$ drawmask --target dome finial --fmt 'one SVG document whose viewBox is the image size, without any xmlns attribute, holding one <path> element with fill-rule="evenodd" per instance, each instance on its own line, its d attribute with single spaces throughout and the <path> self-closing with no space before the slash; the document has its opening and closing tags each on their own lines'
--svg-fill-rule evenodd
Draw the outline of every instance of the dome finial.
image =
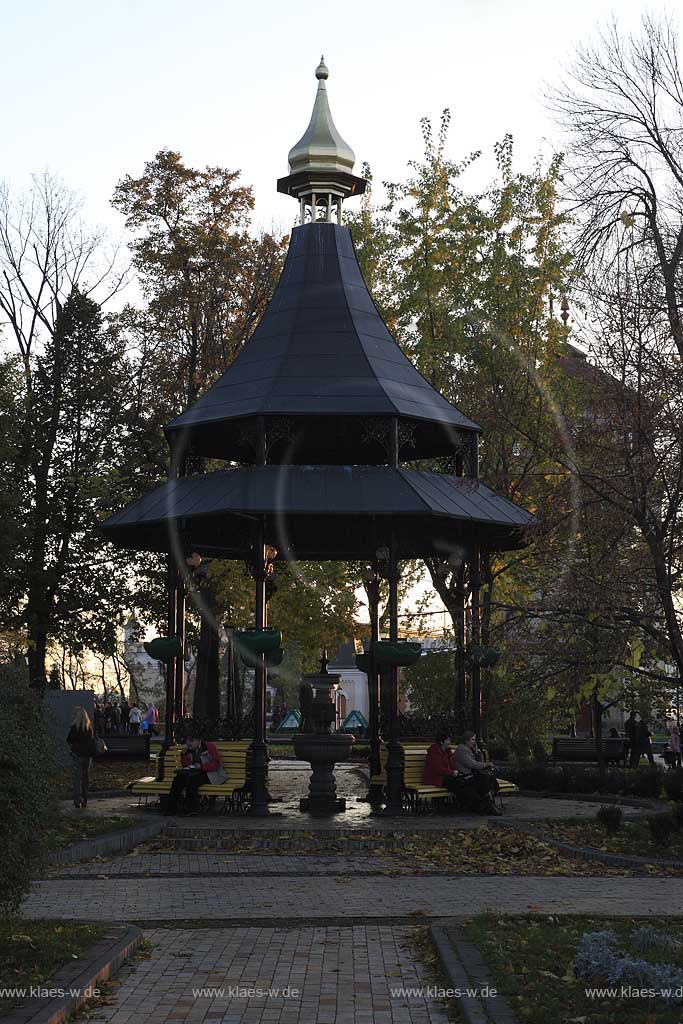
<svg viewBox="0 0 683 1024">
<path fill-rule="evenodd" d="M 317 89 L 309 124 L 304 134 L 288 153 L 289 175 L 278 180 L 278 190 L 296 197 L 300 203 L 300 223 L 304 225 L 309 208 L 312 222 L 319 220 L 319 213 L 329 222 L 336 207 L 337 223 L 341 225 L 341 207 L 343 199 L 352 195 L 360 195 L 365 189 L 365 180 L 354 176 L 355 153 L 341 136 L 334 123 L 329 104 L 326 82 L 330 74 L 322 55 L 316 69 Z"/>
</svg>

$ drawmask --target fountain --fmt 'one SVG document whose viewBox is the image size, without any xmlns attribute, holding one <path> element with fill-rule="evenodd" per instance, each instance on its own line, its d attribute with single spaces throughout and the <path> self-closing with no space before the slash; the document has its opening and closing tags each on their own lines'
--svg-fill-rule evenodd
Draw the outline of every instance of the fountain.
<svg viewBox="0 0 683 1024">
<path fill-rule="evenodd" d="M 309 796 L 300 800 L 300 810 L 320 817 L 346 811 L 346 800 L 337 797 L 334 764 L 348 759 L 354 740 L 354 736 L 347 734 L 331 734 L 331 726 L 335 719 L 335 707 L 331 691 L 341 678 L 327 671 L 327 652 L 323 651 L 319 673 L 303 676 L 304 685 L 315 693 L 303 716 L 304 728 L 310 720 L 314 731 L 297 733 L 293 737 L 293 744 L 297 758 L 311 763 L 312 773 L 309 784 Z"/>
</svg>

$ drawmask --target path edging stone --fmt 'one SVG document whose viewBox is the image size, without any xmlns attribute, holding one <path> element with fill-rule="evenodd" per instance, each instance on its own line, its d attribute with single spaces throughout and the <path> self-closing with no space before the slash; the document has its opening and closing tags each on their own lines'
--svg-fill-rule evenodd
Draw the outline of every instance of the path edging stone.
<svg viewBox="0 0 683 1024">
<path fill-rule="evenodd" d="M 97 856 L 105 856 L 128 852 L 140 843 L 162 833 L 167 827 L 167 822 L 164 820 L 142 824 L 97 836 L 71 845 L 59 850 L 54 850 L 49 854 L 48 861 L 49 865 L 72 864 L 92 859 Z"/>
<path fill-rule="evenodd" d="M 116 975 L 125 962 L 142 944 L 144 937 L 142 929 L 134 925 L 123 925 L 109 928 L 107 932 L 90 950 L 90 959 L 85 963 L 71 964 L 60 970 L 52 980 L 40 987 L 64 990 L 65 994 L 54 998 L 47 997 L 33 1000 L 2 1017 L 3 1024 L 62 1024 L 91 997 L 92 990 Z"/>
<path fill-rule="evenodd" d="M 466 941 L 458 929 L 441 925 L 431 925 L 430 934 L 451 988 L 461 991 L 474 988 L 480 989 L 491 984 L 489 971 L 478 949 L 471 943 Z M 464 995 L 456 999 L 459 1009 L 467 1024 L 519 1024 L 511 1007 L 503 995 L 498 994 L 494 997 Z"/>
<path fill-rule="evenodd" d="M 660 810 L 666 802 L 658 798 L 642 798 L 600 793 L 585 794 L 575 793 L 563 793 L 545 790 L 541 791 L 529 790 L 519 788 L 518 795 L 527 798 L 551 799 L 602 804 L 613 804 L 642 809 Z"/>
<path fill-rule="evenodd" d="M 540 829 L 533 826 L 510 820 L 501 819 L 497 824 L 505 828 L 523 832 L 546 843 L 573 858 L 604 863 L 610 866 L 639 868 L 647 866 L 668 867 L 683 869 L 683 861 L 673 859 L 651 858 L 606 852 L 589 847 L 580 847 L 549 836 Z"/>
</svg>

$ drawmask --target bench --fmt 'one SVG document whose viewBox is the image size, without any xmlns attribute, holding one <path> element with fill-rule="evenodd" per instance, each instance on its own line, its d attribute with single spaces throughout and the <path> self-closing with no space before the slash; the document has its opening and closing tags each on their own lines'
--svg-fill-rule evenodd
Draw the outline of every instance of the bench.
<svg viewBox="0 0 683 1024">
<path fill-rule="evenodd" d="M 234 812 L 245 808 L 249 798 L 248 772 L 249 748 L 252 741 L 216 741 L 215 745 L 228 775 L 227 781 L 220 785 L 208 783 L 202 785 L 197 792 L 200 798 L 209 800 L 212 805 L 218 797 L 224 797 L 224 810 L 229 809 Z M 162 797 L 168 796 L 176 772 L 180 770 L 182 746 L 177 744 L 167 749 L 163 758 L 163 765 L 160 758 L 160 774 L 163 767 L 163 779 L 151 776 L 132 781 L 126 788 L 140 799 L 144 796 L 146 801 L 149 796 Z"/>
<path fill-rule="evenodd" d="M 414 742 L 401 743 L 403 758 L 403 784 L 402 801 L 406 809 L 420 811 L 431 805 L 433 801 L 457 801 L 457 795 L 444 788 L 426 785 L 422 780 L 427 753 L 431 744 Z M 371 777 L 370 785 L 386 787 L 386 762 L 388 755 L 386 746 L 382 745 L 380 752 L 381 774 Z M 514 783 L 498 778 L 499 794 L 516 792 L 518 787 Z"/>
<path fill-rule="evenodd" d="M 552 761 L 583 762 L 598 762 L 595 737 L 580 738 L 570 737 L 553 737 Z M 620 737 L 603 737 L 602 742 L 602 750 L 605 761 L 612 763 L 624 762 L 627 750 L 627 739 Z"/>
</svg>

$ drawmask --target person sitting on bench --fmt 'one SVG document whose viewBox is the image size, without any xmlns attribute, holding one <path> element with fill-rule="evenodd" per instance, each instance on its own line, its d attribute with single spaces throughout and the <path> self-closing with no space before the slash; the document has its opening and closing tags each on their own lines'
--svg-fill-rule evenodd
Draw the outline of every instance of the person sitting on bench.
<svg viewBox="0 0 683 1024">
<path fill-rule="evenodd" d="M 439 730 L 436 735 L 434 743 L 429 747 L 424 765 L 422 782 L 426 785 L 443 788 L 454 794 L 460 794 L 463 782 L 456 767 L 453 753 L 451 749 L 451 738 L 447 731 Z"/>
<path fill-rule="evenodd" d="M 201 786 L 210 783 L 221 784 L 227 781 L 227 773 L 221 763 L 219 754 L 215 745 L 196 736 L 188 735 L 185 746 L 181 754 L 181 768 L 175 775 L 168 798 L 165 815 L 173 815 L 177 813 L 180 797 L 184 793 L 188 814 L 197 814 L 199 801 L 198 791 Z"/>
<path fill-rule="evenodd" d="M 502 813 L 496 806 L 493 799 L 498 790 L 498 784 L 493 770 L 494 766 L 492 762 L 482 760 L 477 758 L 478 751 L 475 732 L 468 731 L 463 734 L 463 740 L 457 747 L 454 754 L 454 761 L 456 769 L 461 776 L 472 783 L 476 802 L 483 813 L 497 815 Z"/>
</svg>

